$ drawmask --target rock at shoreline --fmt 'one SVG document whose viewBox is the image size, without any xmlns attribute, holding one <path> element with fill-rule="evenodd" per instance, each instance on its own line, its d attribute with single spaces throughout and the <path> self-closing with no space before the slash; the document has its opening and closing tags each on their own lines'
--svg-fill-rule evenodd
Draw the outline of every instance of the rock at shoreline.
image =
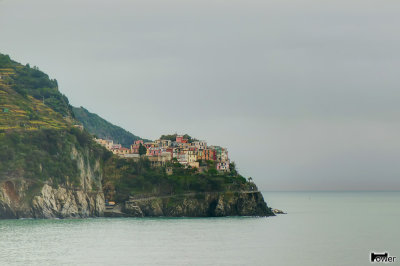
<svg viewBox="0 0 400 266">
<path fill-rule="evenodd" d="M 225 192 L 221 193 L 213 192 L 192 194 L 190 195 L 179 195 L 138 199 L 133 199 L 126 201 L 122 208 L 122 212 L 131 217 L 158 217 L 162 216 L 169 217 L 211 217 L 234 216 L 258 216 L 262 217 L 275 215 L 265 202 L 260 192 L 247 192 Z"/>
<path fill-rule="evenodd" d="M 275 214 L 288 214 L 283 211 L 278 209 L 272 209 L 272 212 Z"/>
</svg>

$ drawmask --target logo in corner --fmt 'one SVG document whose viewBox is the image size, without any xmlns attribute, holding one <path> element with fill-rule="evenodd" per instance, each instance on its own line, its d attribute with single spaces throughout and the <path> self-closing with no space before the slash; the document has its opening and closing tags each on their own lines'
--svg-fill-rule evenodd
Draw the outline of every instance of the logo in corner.
<svg viewBox="0 0 400 266">
<path fill-rule="evenodd" d="M 388 252 L 383 253 L 379 253 L 371 252 L 371 263 L 391 263 L 395 262 L 396 258 L 395 256 L 389 256 Z"/>
</svg>

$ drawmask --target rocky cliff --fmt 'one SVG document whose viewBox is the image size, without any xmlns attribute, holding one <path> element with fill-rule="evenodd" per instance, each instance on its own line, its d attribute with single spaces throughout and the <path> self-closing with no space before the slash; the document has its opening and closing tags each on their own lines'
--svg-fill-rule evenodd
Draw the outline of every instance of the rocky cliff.
<svg viewBox="0 0 400 266">
<path fill-rule="evenodd" d="M 71 156 L 80 172 L 78 185 L 67 182 L 65 184 L 57 185 L 53 184 L 51 180 L 41 183 L 36 180 L 24 178 L 23 173 L 15 173 L 11 176 L 4 178 L 0 182 L 0 218 L 77 218 L 103 216 L 104 210 L 104 195 L 102 191 L 100 161 L 96 160 L 91 163 L 88 159 L 88 154 L 80 152 L 72 148 Z"/>
<path fill-rule="evenodd" d="M 193 193 L 182 195 L 155 197 L 136 199 L 132 198 L 117 208 L 116 213 L 109 209 L 105 213 L 106 216 L 119 216 L 142 217 L 156 217 L 160 216 L 173 217 L 211 217 L 234 216 L 273 216 L 274 214 L 265 202 L 261 193 L 257 191 L 244 191 L 240 192 L 219 192 Z"/>
</svg>

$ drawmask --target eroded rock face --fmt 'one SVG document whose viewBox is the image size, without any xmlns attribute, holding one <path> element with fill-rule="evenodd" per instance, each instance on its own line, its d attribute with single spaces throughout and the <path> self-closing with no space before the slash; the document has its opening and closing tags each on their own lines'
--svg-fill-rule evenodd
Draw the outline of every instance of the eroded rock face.
<svg viewBox="0 0 400 266">
<path fill-rule="evenodd" d="M 48 183 L 40 184 L 31 180 L 26 180 L 21 176 L 14 177 L 7 180 L 0 181 L 0 219 L 27 218 L 78 218 L 103 216 L 104 210 L 104 195 L 101 189 L 101 182 L 102 178 L 101 174 L 100 163 L 98 160 L 91 164 L 87 159 L 89 155 L 73 150 L 71 156 L 77 161 L 77 165 L 80 170 L 79 185 L 67 184 L 56 186 L 51 186 L 51 179 Z"/>
<path fill-rule="evenodd" d="M 60 187 L 56 189 L 48 185 L 44 185 L 39 196 L 35 196 L 31 204 L 32 208 L 32 216 L 35 218 L 79 218 L 103 216 L 104 210 L 104 197 L 103 193 L 89 193 L 81 191 L 68 190 L 64 188 Z"/>
<path fill-rule="evenodd" d="M 209 217 L 232 216 L 273 216 L 274 214 L 265 202 L 260 192 L 237 192 L 233 193 L 227 192 L 225 193 L 200 193 L 195 195 L 191 195 L 164 197 L 145 199 L 130 200 L 125 203 L 122 211 L 129 216 L 137 217 L 150 216 L 185 217 Z"/>
</svg>

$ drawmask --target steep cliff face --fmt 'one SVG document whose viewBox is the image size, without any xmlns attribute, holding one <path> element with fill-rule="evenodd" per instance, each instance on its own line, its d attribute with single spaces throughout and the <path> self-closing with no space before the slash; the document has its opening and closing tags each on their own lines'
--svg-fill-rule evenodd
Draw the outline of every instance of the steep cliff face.
<svg viewBox="0 0 400 266">
<path fill-rule="evenodd" d="M 103 216 L 104 210 L 104 196 L 101 187 L 101 182 L 102 178 L 99 159 L 89 162 L 89 155 L 87 151 L 82 152 L 72 148 L 71 156 L 74 160 L 80 173 L 78 185 L 67 183 L 60 185 L 56 185 L 52 184 L 52 180 L 40 184 L 36 181 L 24 178 L 23 173 L 14 173 L 13 177 L 7 178 L 0 182 L 0 218 L 66 218 Z"/>
<path fill-rule="evenodd" d="M 210 217 L 233 216 L 272 216 L 274 215 L 265 202 L 260 192 L 235 192 L 211 193 L 202 193 L 190 194 L 178 196 L 155 197 L 144 199 L 133 199 L 126 201 L 122 208 L 122 212 L 124 216 L 143 217 L 150 216 L 185 217 Z"/>
<path fill-rule="evenodd" d="M 32 217 L 39 218 L 74 218 L 79 217 L 79 218 L 103 216 L 104 208 L 104 195 L 100 192 L 90 192 L 82 190 L 72 190 L 61 187 L 57 188 L 53 188 L 48 185 L 44 185 L 39 196 L 35 196 L 31 205 L 31 209 Z"/>
</svg>

